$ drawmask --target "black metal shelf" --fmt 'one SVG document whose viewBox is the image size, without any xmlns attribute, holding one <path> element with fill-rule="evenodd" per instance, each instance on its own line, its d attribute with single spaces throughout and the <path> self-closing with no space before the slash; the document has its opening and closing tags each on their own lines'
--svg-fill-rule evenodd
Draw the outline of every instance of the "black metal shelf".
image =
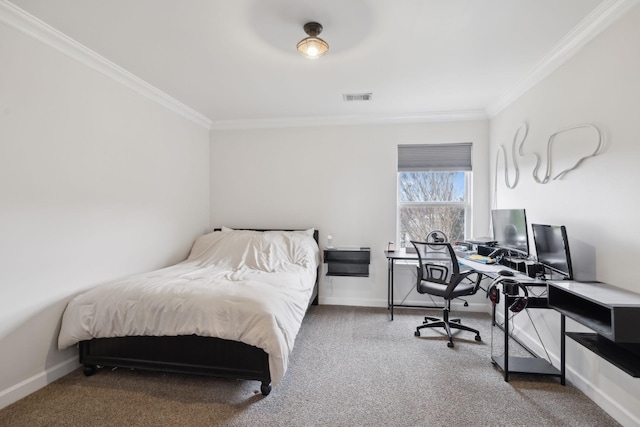
<svg viewBox="0 0 640 427">
<path fill-rule="evenodd" d="M 596 333 L 563 332 L 561 347 L 565 348 L 564 336 L 568 336 L 594 353 L 633 377 L 640 377 L 640 330 L 637 325 L 640 321 L 640 295 L 599 282 L 584 282 L 570 281 L 556 282 L 550 281 L 548 289 L 549 299 L 549 306 L 560 313 L 563 326 L 565 322 L 565 316 L 591 329 Z M 561 366 L 564 370 L 564 359 Z"/>
<path fill-rule="evenodd" d="M 595 333 L 587 333 L 567 332 L 566 335 L 615 366 L 635 378 L 640 377 L 640 344 L 635 343 L 629 344 L 615 343 Z"/>
<path fill-rule="evenodd" d="M 514 373 L 533 374 L 553 376 L 561 377 L 561 372 L 547 361 L 545 359 L 534 357 L 524 357 L 508 356 L 508 369 L 509 373 Z M 505 371 L 505 359 L 504 355 L 498 355 L 496 356 L 492 356 L 492 360 L 501 370 Z"/>
<path fill-rule="evenodd" d="M 324 262 L 328 264 L 326 276 L 340 276 L 365 277 L 369 277 L 370 252 L 370 248 L 365 247 L 359 248 L 330 248 L 324 250 Z"/>
</svg>

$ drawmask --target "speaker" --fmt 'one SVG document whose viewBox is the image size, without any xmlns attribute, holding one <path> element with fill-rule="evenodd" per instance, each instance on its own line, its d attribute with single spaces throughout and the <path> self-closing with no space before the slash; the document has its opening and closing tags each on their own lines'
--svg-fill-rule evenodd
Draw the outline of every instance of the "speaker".
<svg viewBox="0 0 640 427">
<path fill-rule="evenodd" d="M 513 269 L 518 271 L 522 273 L 526 273 L 526 261 L 524 260 L 515 260 L 511 263 L 513 264 Z"/>
<path fill-rule="evenodd" d="M 535 262 L 527 261 L 525 264 L 526 269 L 526 273 L 529 277 L 534 278 L 541 276 L 544 274 L 544 267 L 540 264 Z"/>
</svg>

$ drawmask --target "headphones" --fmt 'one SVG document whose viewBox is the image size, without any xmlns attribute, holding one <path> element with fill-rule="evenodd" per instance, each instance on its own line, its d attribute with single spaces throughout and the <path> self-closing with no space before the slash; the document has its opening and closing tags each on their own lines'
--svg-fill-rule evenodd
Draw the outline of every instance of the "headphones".
<svg viewBox="0 0 640 427">
<path fill-rule="evenodd" d="M 493 281 L 487 291 L 487 296 L 490 300 L 493 306 L 497 305 L 500 301 L 500 292 L 498 288 L 498 284 L 502 283 L 504 287 L 510 288 L 510 293 L 512 293 L 515 286 L 523 291 L 524 296 L 520 296 L 519 293 L 514 295 L 509 294 L 509 296 L 514 296 L 516 297 L 512 304 L 509 306 L 509 310 L 515 313 L 517 313 L 525 309 L 528 303 L 528 291 L 526 287 L 518 281 L 509 278 L 505 276 L 500 276 Z"/>
</svg>

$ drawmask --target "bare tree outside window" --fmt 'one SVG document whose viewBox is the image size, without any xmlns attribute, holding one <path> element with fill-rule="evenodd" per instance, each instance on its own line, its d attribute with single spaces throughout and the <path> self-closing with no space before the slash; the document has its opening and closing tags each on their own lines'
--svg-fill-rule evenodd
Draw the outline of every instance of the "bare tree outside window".
<svg viewBox="0 0 640 427">
<path fill-rule="evenodd" d="M 411 246 L 409 240 L 425 240 L 428 233 L 434 230 L 439 230 L 445 233 L 451 242 L 464 240 L 466 212 L 468 206 L 466 186 L 466 173 L 457 171 L 449 172 L 398 172 L 400 234 L 400 247 Z"/>
</svg>

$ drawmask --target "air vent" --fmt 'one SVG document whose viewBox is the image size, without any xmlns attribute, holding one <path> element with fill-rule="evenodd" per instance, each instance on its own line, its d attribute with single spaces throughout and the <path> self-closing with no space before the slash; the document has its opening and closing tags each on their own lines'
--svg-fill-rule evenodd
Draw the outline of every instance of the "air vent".
<svg viewBox="0 0 640 427">
<path fill-rule="evenodd" d="M 345 102 L 364 101 L 371 101 L 372 99 L 372 93 L 362 93 L 358 94 L 343 94 L 343 99 Z"/>
</svg>

